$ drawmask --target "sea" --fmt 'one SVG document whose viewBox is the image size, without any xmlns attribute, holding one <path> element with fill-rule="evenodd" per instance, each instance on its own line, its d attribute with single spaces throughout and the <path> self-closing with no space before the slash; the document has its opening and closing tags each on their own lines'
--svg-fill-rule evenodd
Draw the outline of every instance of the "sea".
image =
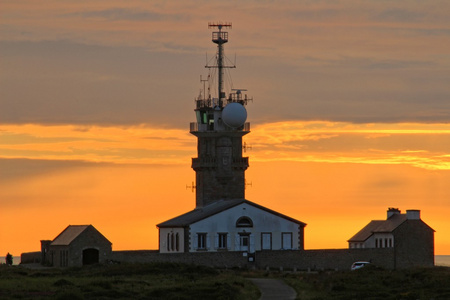
<svg viewBox="0 0 450 300">
<path fill-rule="evenodd" d="M 435 265 L 438 266 L 443 266 L 450 267 L 450 255 L 435 255 Z M 21 257 L 19 256 L 13 256 L 13 265 L 19 265 L 20 263 Z M 5 264 L 5 257 L 0 257 L 0 264 Z"/>
<path fill-rule="evenodd" d="M 445 266 L 450 267 L 450 255 L 435 255 L 435 265 L 438 266 Z"/>
</svg>

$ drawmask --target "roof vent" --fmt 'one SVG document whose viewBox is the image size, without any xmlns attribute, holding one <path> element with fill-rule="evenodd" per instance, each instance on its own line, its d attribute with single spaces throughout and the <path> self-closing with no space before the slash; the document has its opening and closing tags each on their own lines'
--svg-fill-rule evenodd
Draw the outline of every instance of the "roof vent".
<svg viewBox="0 0 450 300">
<path fill-rule="evenodd" d="M 390 207 L 389 209 L 388 207 L 387 215 L 387 219 L 388 219 L 392 216 L 396 214 L 400 214 L 401 212 L 398 208 L 394 208 Z"/>
</svg>

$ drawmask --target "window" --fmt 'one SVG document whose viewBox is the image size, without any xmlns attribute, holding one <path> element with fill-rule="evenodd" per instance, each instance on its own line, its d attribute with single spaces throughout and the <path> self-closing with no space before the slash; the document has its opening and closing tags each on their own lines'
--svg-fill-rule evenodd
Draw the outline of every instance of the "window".
<svg viewBox="0 0 450 300">
<path fill-rule="evenodd" d="M 170 250 L 174 251 L 175 249 L 174 237 L 174 233 L 173 232 L 169 235 L 171 236 L 170 239 Z"/>
<path fill-rule="evenodd" d="M 264 250 L 271 250 L 272 248 L 272 234 L 270 233 L 261 233 L 261 249 Z"/>
<path fill-rule="evenodd" d="M 171 232 L 167 234 L 167 251 L 179 251 L 179 233 L 175 233 Z"/>
<path fill-rule="evenodd" d="M 227 240 L 227 233 L 219 233 L 218 236 L 218 243 L 217 248 L 220 249 L 228 249 Z"/>
<path fill-rule="evenodd" d="M 60 250 L 60 267 L 67 267 L 68 265 L 68 250 Z"/>
<path fill-rule="evenodd" d="M 292 233 L 288 232 L 290 233 L 282 233 L 282 249 L 292 249 Z"/>
<path fill-rule="evenodd" d="M 198 233 L 197 236 L 197 249 L 200 250 L 206 250 L 207 248 L 207 234 L 205 233 Z"/>
<path fill-rule="evenodd" d="M 170 237 L 170 233 L 167 233 L 167 237 L 166 246 L 168 251 L 171 251 Z"/>
<path fill-rule="evenodd" d="M 236 227 L 253 227 L 253 223 L 251 219 L 248 217 L 243 216 L 238 219 L 236 223 Z"/>
</svg>

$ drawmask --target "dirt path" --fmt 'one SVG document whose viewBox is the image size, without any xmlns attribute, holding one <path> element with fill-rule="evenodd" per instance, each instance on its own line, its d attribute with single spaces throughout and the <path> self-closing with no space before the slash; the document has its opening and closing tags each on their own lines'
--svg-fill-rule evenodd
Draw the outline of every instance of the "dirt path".
<svg viewBox="0 0 450 300">
<path fill-rule="evenodd" d="M 260 300 L 282 300 L 295 299 L 297 294 L 294 289 L 285 283 L 281 280 L 276 279 L 256 278 L 249 279 L 258 287 L 261 292 L 261 296 Z"/>
</svg>

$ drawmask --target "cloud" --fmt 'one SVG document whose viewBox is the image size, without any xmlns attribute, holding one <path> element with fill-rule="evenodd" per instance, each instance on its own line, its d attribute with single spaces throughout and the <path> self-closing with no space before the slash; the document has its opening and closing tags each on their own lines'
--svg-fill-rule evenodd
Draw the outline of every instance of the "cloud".
<svg viewBox="0 0 450 300">
<path fill-rule="evenodd" d="M 34 42 L 2 42 L 3 58 L 7 58 L 9 63 L 4 64 L 1 80 L 0 105 L 4 108 L 0 112 L 0 123 L 78 124 L 82 125 L 97 124 L 139 124 L 143 123 L 187 127 L 190 116 L 194 117 L 192 100 L 197 92 L 196 84 L 198 80 L 193 78 L 189 81 L 184 80 L 196 59 L 186 61 L 185 57 L 164 53 L 151 53 L 141 48 L 123 48 L 75 44 L 63 41 Z M 198 57 L 199 62 L 198 67 L 202 59 Z"/>
<path fill-rule="evenodd" d="M 385 21 L 394 22 L 402 22 L 406 23 L 416 22 L 420 22 L 426 19 L 426 13 L 422 11 L 416 11 L 408 9 L 392 8 L 394 9 L 388 9 L 380 11 L 374 18 L 375 20 L 380 21 L 387 22 Z"/>
<path fill-rule="evenodd" d="M 76 160 L 125 164 L 141 163 L 146 164 L 179 164 L 189 160 L 195 150 L 195 138 L 186 132 L 175 129 L 161 129 L 142 126 L 122 127 L 105 127 L 93 126 L 87 130 L 81 130 L 76 126 L 51 126 L 29 125 L 15 126 L 1 126 L 0 135 L 2 142 L 0 146 L 0 157 L 7 158 L 19 158 L 53 160 Z"/>
<path fill-rule="evenodd" d="M 402 164 L 432 170 L 450 170 L 450 160 L 446 155 L 450 139 L 450 127 L 446 124 L 435 125 L 409 124 L 354 124 L 335 122 L 283 122 L 258 126 L 252 130 L 252 134 L 246 136 L 246 142 L 252 147 L 251 158 L 256 161 L 275 161 L 279 160 L 288 161 L 340 163 L 371 164 Z"/>
<path fill-rule="evenodd" d="M 113 8 L 101 10 L 95 10 L 75 12 L 69 13 L 63 16 L 71 17 L 92 18 L 96 18 L 113 21 L 123 20 L 132 21 L 160 21 L 170 19 L 178 20 L 184 17 L 179 15 L 176 16 L 168 17 L 168 15 L 153 11 L 137 9 L 123 8 L 117 7 Z"/>
<path fill-rule="evenodd" d="M 5 9 L 9 12 L 2 25 L 0 92 L 0 123 L 79 124 L 124 125 L 149 124 L 156 126 L 184 128 L 193 120 L 193 100 L 201 87 L 198 77 L 206 74 L 204 52 L 214 55 L 216 48 L 210 40 L 211 29 L 207 29 L 207 18 L 216 19 L 216 11 L 233 13 L 234 23 L 225 52 L 231 56 L 237 51 L 239 67 L 231 73 L 234 86 L 247 88 L 255 100 L 249 108 L 251 122 L 260 123 L 284 120 L 324 120 L 361 123 L 374 122 L 448 122 L 450 118 L 450 93 L 447 52 L 448 39 L 442 38 L 449 25 L 445 12 L 448 2 L 440 1 L 434 6 L 418 2 L 404 7 L 400 4 L 351 1 L 341 2 L 325 1 L 302 3 L 286 0 L 284 5 L 246 1 L 237 11 L 233 4 L 206 1 L 198 6 L 194 2 L 172 3 L 112 2 L 105 4 L 97 1 L 84 6 L 70 1 L 65 3 L 55 2 L 52 10 L 35 4 L 10 3 Z"/>
<path fill-rule="evenodd" d="M 318 121 L 310 122 L 289 121 L 256 125 L 244 140 L 251 149 L 248 154 L 253 161 L 289 161 L 368 164 L 403 164 L 432 170 L 443 169 L 450 169 L 450 159 L 448 152 L 450 141 L 450 128 L 448 124 L 362 124 Z M 179 165 L 189 162 L 196 152 L 196 138 L 185 130 L 140 126 L 119 127 L 107 126 L 93 126 L 80 130 L 79 126 L 3 125 L 0 131 L 0 157 L 12 159 L 39 159 L 43 160 L 101 162 L 119 164 L 151 164 Z"/>
</svg>

